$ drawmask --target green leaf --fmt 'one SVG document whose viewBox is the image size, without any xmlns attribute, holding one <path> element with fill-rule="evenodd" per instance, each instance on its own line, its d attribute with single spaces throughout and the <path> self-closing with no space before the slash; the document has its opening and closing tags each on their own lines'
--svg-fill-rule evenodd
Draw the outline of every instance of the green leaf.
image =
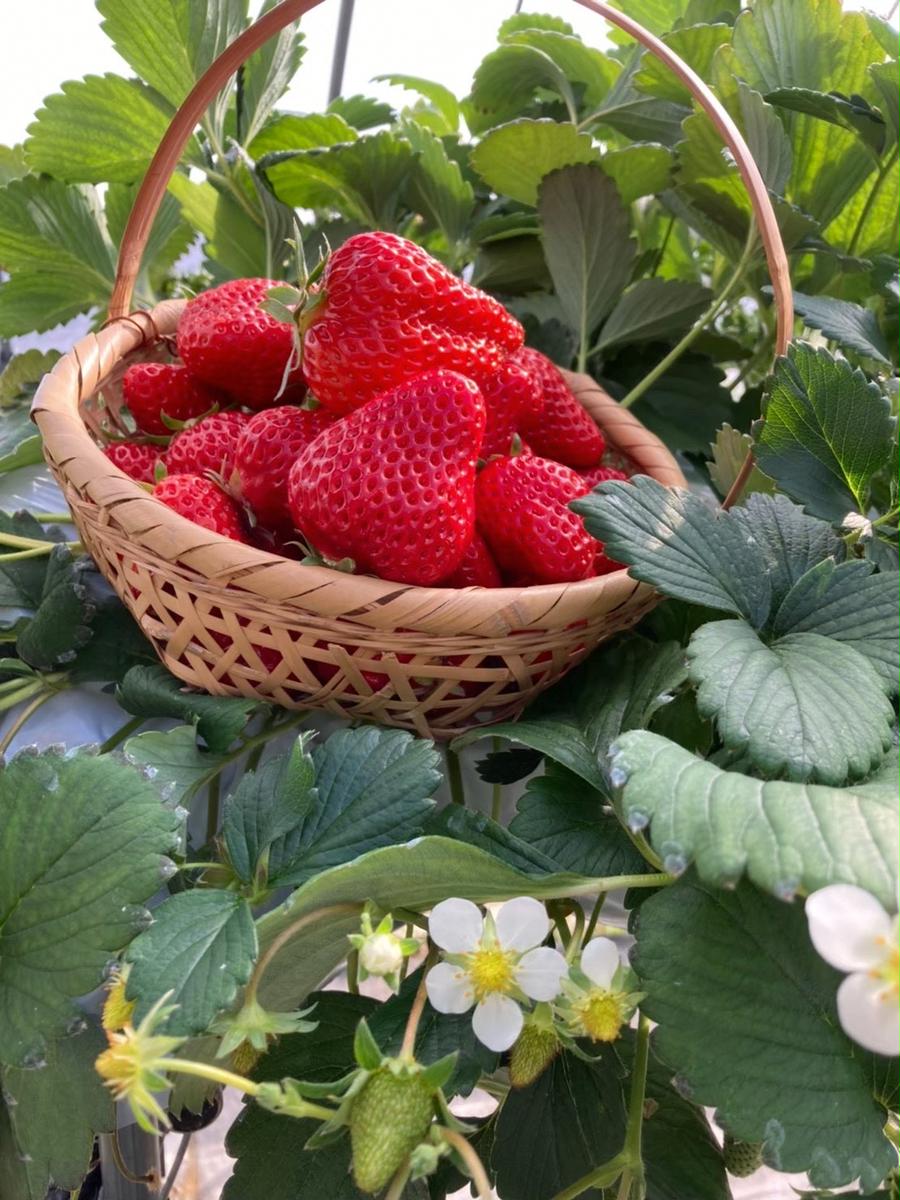
<svg viewBox="0 0 900 1200">
<path fill-rule="evenodd" d="M 671 181 L 673 158 L 672 152 L 665 146 L 648 142 L 642 142 L 607 152 L 601 160 L 602 169 L 614 180 L 623 202 L 629 204 L 643 196 L 654 195 L 665 190 Z"/>
<path fill-rule="evenodd" d="M 95 191 L 67 186 L 55 180 L 28 176 L 0 190 L 0 261 L 13 277 L 0 286 L 0 337 L 47 329 L 93 307 L 105 307 L 111 293 L 115 272 L 113 248 L 104 228 Z"/>
<path fill-rule="evenodd" d="M 30 169 L 69 183 L 130 182 L 140 179 L 168 127 L 171 111 L 154 92 L 137 81 L 106 74 L 64 84 L 61 91 L 47 98 L 30 126 L 24 152 Z"/>
<path fill-rule="evenodd" d="M 695 632 L 688 647 L 691 682 L 696 686 L 699 713 L 714 720 L 726 749 L 747 755 L 754 767 L 767 776 L 838 785 L 863 778 L 878 766 L 891 743 L 894 713 L 876 669 L 851 646 L 812 632 L 790 632 L 767 644 L 754 629 L 739 619 L 708 623 Z"/>
<path fill-rule="evenodd" d="M 17 442 L 14 448 L 0 456 L 0 474 L 28 466 L 33 466 L 43 463 L 43 443 L 40 434 L 34 434 Z"/>
<path fill-rule="evenodd" d="M 635 476 L 630 482 L 607 482 L 570 505 L 584 519 L 588 532 L 605 543 L 607 553 L 617 561 L 629 564 L 631 575 L 658 588 L 664 594 L 696 604 L 742 615 L 759 628 L 768 617 L 771 601 L 771 586 L 761 549 L 731 515 L 709 508 L 700 496 L 683 489 L 667 488 L 647 476 Z"/>
<path fill-rule="evenodd" d="M 518 802 L 516 815 L 509 826 L 509 832 L 546 856 L 555 870 L 573 871 L 583 875 L 639 874 L 650 869 L 642 855 L 624 833 L 615 815 L 606 808 L 603 795 L 570 771 L 550 761 L 544 774 L 530 780 Z"/>
<path fill-rule="evenodd" d="M 50 670 L 55 664 L 73 660 L 76 651 L 91 639 L 90 622 L 95 610 L 88 593 L 85 577 L 94 568 L 89 559 L 74 560 L 67 546 L 61 544 L 54 547 L 48 556 L 40 600 L 29 623 L 20 633 L 17 640 L 17 653 L 22 659 L 38 669 Z"/>
<path fill-rule="evenodd" d="M 161 0 L 150 7 L 137 0 L 97 0 L 97 7 L 103 19 L 102 27 L 118 52 L 139 75 L 174 106 L 179 105 L 199 77 L 228 44 L 241 32 L 246 14 L 246 0 Z"/>
<path fill-rule="evenodd" d="M 898 832 L 896 805 L 897 773 L 896 754 L 886 763 L 875 779 L 846 789 L 791 782 L 763 781 L 735 772 L 727 772 L 653 733 L 638 731 L 621 735 L 613 750 L 613 768 L 622 787 L 621 806 L 625 817 L 635 829 L 650 824 L 649 839 L 669 869 L 680 870 L 694 860 L 700 877 L 716 887 L 732 886 L 745 872 L 756 885 L 783 898 L 800 889 L 807 893 L 836 882 L 849 882 L 868 889 L 890 907 L 897 888 L 895 845 Z"/>
<path fill-rule="evenodd" d="M 262 223 L 255 222 L 238 202 L 230 195 L 219 191 L 208 181 L 194 182 L 184 174 L 176 173 L 169 182 L 169 189 L 179 202 L 185 219 L 205 237 L 204 253 L 228 272 L 236 276 L 256 276 L 267 269 L 266 238 Z"/>
<path fill-rule="evenodd" d="M 801 316 L 808 327 L 819 330 L 827 337 L 834 340 L 845 350 L 849 349 L 890 366 L 890 347 L 881 332 L 874 312 L 859 305 L 831 297 L 808 295 L 794 291 L 794 304 L 796 312 Z"/>
<path fill-rule="evenodd" d="M 553 873 L 561 868 L 544 854 L 513 834 L 502 825 L 482 812 L 466 809 L 459 805 L 451 804 L 431 816 L 426 824 L 425 831 L 427 835 L 449 837 L 480 849 L 518 870 L 528 874 L 543 875 Z"/>
<path fill-rule="evenodd" d="M 447 1095 L 468 1095 L 477 1084 L 482 1074 L 491 1074 L 498 1066 L 498 1055 L 485 1047 L 473 1034 L 471 1013 L 452 1015 L 442 1014 L 428 1004 L 417 1029 L 415 1044 L 415 1058 L 424 1065 L 430 1065 L 455 1052 L 459 1055 L 446 1091 Z M 407 1020 L 423 972 L 419 969 L 404 980 L 398 995 L 377 1006 L 368 1022 L 373 1036 L 385 1054 L 394 1055 L 399 1053 Z"/>
<path fill-rule="evenodd" d="M 610 309 L 629 279 L 635 252 L 635 243 L 630 234 L 630 219 L 614 184 L 596 164 L 583 164 L 554 171 L 541 181 L 538 202 L 544 253 L 565 318 L 582 346 L 587 347 L 591 333 Z"/>
<path fill-rule="evenodd" d="M 575 36 L 573 26 L 558 16 L 528 11 L 521 11 L 510 15 L 501 24 L 498 31 L 498 41 L 503 42 L 518 32 L 529 29 L 553 31 L 570 36 Z"/>
<path fill-rule="evenodd" d="M 472 167 L 495 192 L 528 205 L 537 205 L 539 186 L 543 177 L 559 168 L 579 163 L 590 163 L 600 161 L 589 134 L 578 132 L 573 125 L 544 119 L 539 120 L 521 119 L 495 128 L 483 138 L 473 151 L 471 157 Z"/>
<path fill-rule="evenodd" d="M 11 147 L 0 144 L 0 187 L 4 186 L 13 180 L 21 178 L 28 173 L 28 167 L 25 160 L 24 147 L 20 144 Z"/>
<path fill-rule="evenodd" d="M 542 89 L 553 91 L 564 101 L 571 120 L 575 119 L 577 112 L 574 95 L 567 76 L 546 53 L 529 45 L 505 44 L 486 56 L 477 69 L 467 107 L 467 122 L 475 134 L 484 133 L 492 128 L 510 120 L 527 107 L 537 92 Z"/>
<path fill-rule="evenodd" d="M 226 761 L 225 757 L 202 749 L 197 745 L 195 726 L 187 725 L 174 728 L 166 732 L 154 731 L 142 733 L 129 739 L 124 746 L 124 755 L 128 762 L 148 772 L 163 800 L 170 805 L 182 804 L 219 771 Z"/>
<path fill-rule="evenodd" d="M 257 160 L 267 154 L 280 151 L 299 150 L 326 147 L 338 144 L 353 142 L 357 136 L 355 129 L 339 113 L 300 114 L 280 113 L 268 122 L 249 145 L 249 153 Z"/>
<path fill-rule="evenodd" d="M 353 861 L 319 873 L 294 892 L 286 903 L 257 921 L 261 949 L 265 949 L 282 930 L 308 912 L 339 903 L 369 901 L 384 913 L 404 907 L 422 912 L 450 895 L 483 903 L 527 894 L 546 899 L 596 889 L 595 882 L 576 875 L 562 874 L 538 877 L 523 874 L 476 848 L 442 837 L 420 837 L 408 843 L 371 851 Z M 278 1010 L 298 1004 L 345 955 L 346 935 L 358 931 L 359 919 L 356 913 L 321 916 L 313 925 L 299 932 L 282 948 L 261 981 L 260 1000 L 265 1006 Z"/>
<path fill-rule="evenodd" d="M 821 350 L 802 343 L 791 346 L 786 357 L 777 361 L 764 408 L 765 422 L 757 439 L 756 456 L 762 470 L 775 479 L 780 488 L 815 515 L 840 525 L 849 511 L 864 511 L 869 480 L 890 458 L 893 427 L 889 403 L 874 384 L 868 382 L 861 371 Z"/>
<path fill-rule="evenodd" d="M 0 606 L 26 610 L 26 614 L 34 612 L 40 606 L 49 559 L 43 557 L 0 563 Z M 65 536 L 57 529 L 44 530 L 43 526 L 26 511 L 10 515 L 0 511 L 0 532 L 35 539 L 43 539 L 62 542 Z"/>
<path fill-rule="evenodd" d="M 900 68 L 896 56 L 891 62 L 871 64 L 868 70 L 880 94 L 883 115 L 887 128 L 889 142 L 897 143 L 898 137 L 898 95 L 900 79 Z M 895 36 L 894 43 L 894 54 L 897 48 Z"/>
<path fill-rule="evenodd" d="M 544 1200 L 569 1186 L 587 1172 L 614 1157 L 621 1150 L 626 1112 L 621 1069 L 609 1053 L 602 1064 L 587 1063 L 564 1051 L 528 1088 L 511 1090 L 498 1115 L 491 1159 L 499 1195 L 517 1200 Z"/>
<path fill-rule="evenodd" d="M 482 738 L 502 736 L 539 751 L 601 793 L 608 791 L 608 782 L 603 763 L 609 745 L 621 730 L 646 726 L 655 711 L 670 699 L 672 691 L 686 679 L 681 648 L 674 643 L 654 644 L 633 636 L 602 648 L 557 687 L 544 694 L 518 721 L 470 731 L 454 740 L 453 748 L 457 750 Z"/>
<path fill-rule="evenodd" d="M 433 743 L 396 730 L 362 727 L 336 731 L 312 753 L 317 786 L 297 824 L 272 844 L 269 862 L 269 881 L 279 884 L 299 884 L 318 872 L 352 860 L 367 851 L 415 836 L 420 832 L 425 815 L 435 806 L 431 798 L 440 784 L 439 759 Z"/>
<path fill-rule="evenodd" d="M 300 65 L 305 53 L 304 39 L 299 20 L 289 24 L 251 56 L 244 65 L 240 79 L 239 125 L 238 130 L 239 139 L 245 147 L 251 143 L 290 84 Z M 270 10 L 278 0 L 267 0 L 260 12 Z"/>
<path fill-rule="evenodd" d="M 61 356 L 57 350 L 43 351 L 33 348 L 12 356 L 0 374 L 0 409 L 10 406 L 20 399 L 33 396 L 35 386 L 52 368 Z M 8 452 L 5 438 L 3 443 L 4 453 Z"/>
<path fill-rule="evenodd" d="M 247 883 L 252 883 L 261 859 L 272 843 L 306 820 L 315 798 L 315 768 L 306 747 L 310 733 L 298 738 L 289 754 L 268 759 L 258 768 L 245 774 L 225 803 L 222 834 L 230 863 L 240 879 Z"/>
<path fill-rule="evenodd" d="M 742 433 L 726 423 L 717 432 L 715 442 L 709 447 L 713 458 L 707 465 L 711 481 L 723 499 L 737 478 L 746 457 L 752 450 L 753 443 L 749 434 Z M 774 491 L 775 484 L 754 464 L 746 484 L 737 499 L 741 500 L 754 493 L 762 492 L 768 494 Z"/>
<path fill-rule="evenodd" d="M 171 896 L 154 909 L 152 925 L 130 943 L 125 958 L 131 965 L 127 983 L 127 998 L 136 1001 L 135 1019 L 139 1022 L 156 1002 L 169 993 L 167 1003 L 177 1006 L 165 1023 L 165 1031 L 174 1036 L 191 1036 L 206 1032 L 216 1015 L 231 1006 L 240 987 L 248 982 L 257 953 L 256 930 L 247 900 L 233 892 L 216 889 L 196 889 Z"/>
<path fill-rule="evenodd" d="M 389 74 L 374 77 L 372 82 L 382 82 L 416 92 L 427 99 L 443 119 L 447 133 L 454 133 L 459 129 L 460 109 L 459 104 L 452 92 L 441 84 L 415 76 L 400 74 Z"/>
<path fill-rule="evenodd" d="M 828 524 L 808 515 L 783 495 L 753 495 L 739 507 L 732 510 L 733 517 L 758 544 L 765 561 L 765 569 L 771 580 L 773 607 L 779 605 L 790 590 L 812 567 L 826 559 L 844 560 L 845 544 Z"/>
<path fill-rule="evenodd" d="M 650 340 L 678 333 L 690 326 L 707 306 L 712 294 L 709 289 L 694 283 L 648 277 L 634 284 L 623 294 L 605 322 L 596 349 L 603 351 L 613 345 Z"/>
<path fill-rule="evenodd" d="M 144 717 L 170 717 L 194 721 L 199 735 L 213 754 L 224 754 L 244 728 L 251 716 L 267 710 L 268 706 L 248 698 L 215 697 L 191 690 L 159 664 L 133 667 L 125 676 L 117 691 L 117 701 L 127 712 Z"/>
<path fill-rule="evenodd" d="M 396 115 L 390 105 L 382 101 L 360 95 L 347 97 L 337 97 L 329 103 L 326 113 L 337 113 L 353 128 L 360 131 L 389 124 L 394 120 Z"/>
<path fill-rule="evenodd" d="M 896 690 L 900 661 L 900 629 L 898 625 L 898 577 L 895 572 L 873 574 L 873 564 L 858 559 L 839 564 L 827 558 L 800 577 L 785 597 L 774 616 L 773 632 L 778 636 L 788 633 L 812 632 L 845 643 L 867 658 L 891 691 Z"/>
<path fill-rule="evenodd" d="M 501 39 L 507 45 L 526 46 L 539 51 L 552 60 L 570 83 L 578 85 L 581 106 L 590 110 L 601 102 L 620 74 L 620 66 L 614 59 L 584 44 L 580 38 L 564 31 L 552 29 L 539 29 L 532 27 L 515 30 L 510 29 Z"/>
<path fill-rule="evenodd" d="M 56 1041 L 48 1047 L 46 1064 L 39 1070 L 8 1067 L 0 1071 L 7 1126 L 3 1131 L 3 1117 L 0 1111 L 0 1183 L 4 1200 L 43 1200 L 51 1183 L 67 1191 L 78 1191 L 91 1160 L 95 1134 L 115 1129 L 115 1113 L 112 1097 L 94 1068 L 94 1061 L 107 1044 L 101 1029 L 92 1023 L 83 1033 Z M 6 1132 L 12 1145 L 4 1146 Z"/>
<path fill-rule="evenodd" d="M 552 286 L 543 249 L 537 236 L 530 235 L 491 242 L 481 248 L 474 264 L 473 282 L 482 289 L 501 293 L 507 296 L 530 295 L 543 288 Z"/>
<path fill-rule="evenodd" d="M 450 158 L 441 140 L 414 121 L 404 121 L 401 126 L 402 132 L 416 153 L 417 158 L 411 179 L 411 193 L 414 205 L 431 219 L 443 232 L 450 246 L 454 247 L 464 237 L 474 206 L 474 191 L 468 180 L 464 179 L 458 163 Z"/>
<path fill-rule="evenodd" d="M 313 1120 L 292 1121 L 248 1102 L 226 1135 L 226 1153 L 235 1160 L 223 1192 L 223 1200 L 360 1200 L 363 1195 L 354 1187 L 349 1171 L 349 1141 L 345 1139 L 320 1150 L 307 1151 L 304 1144 L 319 1126 Z M 318 1023 L 315 1035 L 289 1034 L 279 1038 L 253 1071 L 255 1080 L 276 1082 L 286 1077 L 322 1083 L 337 1080 L 354 1066 L 352 1047 L 358 1022 L 379 1008 L 371 998 L 335 992 L 323 992 L 316 995 L 315 1019 Z"/>
<path fill-rule="evenodd" d="M 726 388 L 724 372 L 708 357 L 688 352 L 680 357 L 648 390 L 635 405 L 635 410 L 642 422 L 668 444 L 687 451 L 704 452 L 719 425 L 726 421 L 740 419 L 740 411 Z M 623 347 L 616 354 L 614 363 L 604 370 L 603 384 L 619 399 L 646 376 L 648 369 L 664 354 L 665 346 L 656 346 L 651 359 L 646 347 Z"/>
<path fill-rule="evenodd" d="M 654 1037 L 659 1056 L 679 1074 L 695 1103 L 715 1107 L 721 1124 L 740 1140 L 765 1142 L 764 1160 L 780 1172 L 809 1171 L 813 1185 L 838 1188 L 859 1176 L 865 1192 L 876 1188 L 897 1159 L 882 1131 L 886 1113 L 872 1096 L 873 1059 L 850 1042 L 840 1029 L 833 999 L 840 976 L 817 955 L 810 943 L 802 907 L 767 898 L 745 883 L 729 894 L 687 880 L 650 897 L 639 909 L 635 966 L 647 995 L 642 1008 L 659 1026 Z M 722 1063 L 745 1064 L 746 1070 L 722 1070 Z"/>
<path fill-rule="evenodd" d="M 413 155 L 409 144 L 386 130 L 357 140 L 324 148 L 277 152 L 263 156 L 259 163 L 279 199 L 292 206 L 336 209 L 351 220 L 358 220 L 370 228 L 383 228 L 392 226 L 403 185 L 412 167 Z"/>
<path fill-rule="evenodd" d="M 777 89 L 768 93 L 765 98 L 769 102 L 785 109 L 811 116 L 856 133 L 877 155 L 881 152 L 885 139 L 885 122 L 881 114 L 860 95 L 849 97 L 833 92 L 827 93 L 808 88 L 793 87 Z"/>
<path fill-rule="evenodd" d="M 5 1016 L 0 1031 L 0 1061 L 22 1066 L 44 1057 L 46 1040 L 63 1035 L 74 1016 L 72 999 L 99 986 L 108 959 L 123 947 L 148 920 L 143 904 L 159 887 L 164 859 L 175 839 L 176 818 L 162 807 L 155 789 L 129 766 L 105 757 L 44 755 L 17 755 L 0 773 L 0 1005 Z"/>
<path fill-rule="evenodd" d="M 709 79 L 713 58 L 720 45 L 730 41 L 731 29 L 729 25 L 721 23 L 692 25 L 663 33 L 662 40 L 703 79 Z M 668 66 L 652 55 L 646 54 L 641 58 L 640 69 L 634 78 L 634 84 L 640 90 L 665 100 L 687 105 L 692 105 L 693 97 Z"/>
</svg>

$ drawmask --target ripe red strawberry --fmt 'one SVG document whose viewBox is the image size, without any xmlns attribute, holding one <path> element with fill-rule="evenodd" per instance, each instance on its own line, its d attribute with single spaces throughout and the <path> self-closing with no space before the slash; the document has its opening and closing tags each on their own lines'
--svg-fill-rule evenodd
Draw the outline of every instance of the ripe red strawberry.
<svg viewBox="0 0 900 1200">
<path fill-rule="evenodd" d="M 320 303 L 310 312 L 303 342 L 303 369 L 311 389 L 322 404 L 339 414 L 349 412 L 384 392 L 434 368 L 449 368 L 474 378 L 479 383 L 498 368 L 509 352 L 522 345 L 523 327 L 498 301 L 458 278 L 417 244 L 387 232 L 366 232 L 349 238 L 329 257 L 319 289 Z"/>
<path fill-rule="evenodd" d="M 543 392 L 537 378 L 509 358 L 495 372 L 480 383 L 486 409 L 486 427 L 480 457 L 485 460 L 495 454 L 508 455 L 514 438 L 522 422 L 527 419 L 535 419 L 543 406 Z"/>
<path fill-rule="evenodd" d="M 458 588 L 473 586 L 490 588 L 502 586 L 500 572 L 483 538 L 475 531 L 459 565 L 453 573 L 441 582 L 441 587 Z"/>
<path fill-rule="evenodd" d="M 294 348 L 294 332 L 292 326 L 271 316 L 260 307 L 270 289 L 279 285 L 276 281 L 260 278 L 233 280 L 200 294 L 188 302 L 177 329 L 177 350 L 185 365 L 197 378 L 214 387 L 221 388 L 247 407 L 260 409 L 275 402 Z M 295 366 L 288 379 L 289 394 L 285 392 L 281 399 L 300 399 L 305 389 L 301 370 Z"/>
<path fill-rule="evenodd" d="M 249 419 L 246 414 L 231 412 L 215 413 L 178 433 L 173 438 L 165 455 L 166 466 L 169 474 L 201 474 L 206 471 L 214 472 L 227 482 L 235 466 L 235 455 L 238 439 Z"/>
<path fill-rule="evenodd" d="M 628 481 L 630 477 L 627 472 L 611 466 L 601 465 L 586 470 L 582 470 L 578 472 L 591 489 L 600 483 L 609 480 L 615 480 Z"/>
<path fill-rule="evenodd" d="M 240 510 L 231 498 L 211 480 L 195 474 L 168 475 L 154 487 L 152 495 L 183 516 L 197 524 L 220 535 L 242 542 L 247 541 Z"/>
<path fill-rule="evenodd" d="M 514 354 L 514 361 L 526 368 L 541 384 L 544 402 L 540 413 L 533 417 L 525 416 L 521 423 L 521 430 L 536 455 L 552 459 L 574 468 L 588 468 L 599 464 L 605 449 L 605 438 L 571 392 L 557 367 L 545 355 L 529 347 L 523 347 Z"/>
<path fill-rule="evenodd" d="M 478 528 L 502 570 L 515 578 L 519 584 L 554 583 L 584 579 L 592 574 L 599 543 L 587 533 L 580 518 L 569 510 L 567 503 L 589 490 L 584 480 L 574 471 L 554 461 L 532 455 L 493 459 L 479 474 L 476 483 L 476 501 Z"/>
<path fill-rule="evenodd" d="M 318 552 L 336 561 L 349 555 L 360 572 L 423 586 L 435 583 L 457 568 L 474 529 L 474 471 L 484 429 L 484 402 L 474 382 L 454 372 L 436 369 L 394 389 L 324 430 L 297 458 L 288 478 L 289 507 L 296 527 Z"/>
<path fill-rule="evenodd" d="M 139 482 L 155 483 L 155 467 L 160 460 L 160 448 L 151 444 L 129 441 L 111 442 L 103 448 L 106 457 L 127 475 Z"/>
<path fill-rule="evenodd" d="M 298 454 L 325 428 L 336 420 L 333 415 L 323 408 L 311 410 L 285 405 L 264 410 L 253 415 L 243 428 L 237 441 L 234 459 L 241 495 L 251 506 L 261 524 L 272 527 L 290 525 L 290 514 L 287 504 L 287 480 L 290 469 Z"/>
<path fill-rule="evenodd" d="M 126 370 L 122 382 L 124 398 L 139 430 L 148 434 L 168 436 L 172 431 L 161 418 L 163 413 L 173 421 L 186 421 L 208 412 L 217 404 L 220 408 L 227 400 L 223 393 L 206 385 L 194 377 L 183 367 L 173 364 L 148 362 L 134 364 Z"/>
</svg>

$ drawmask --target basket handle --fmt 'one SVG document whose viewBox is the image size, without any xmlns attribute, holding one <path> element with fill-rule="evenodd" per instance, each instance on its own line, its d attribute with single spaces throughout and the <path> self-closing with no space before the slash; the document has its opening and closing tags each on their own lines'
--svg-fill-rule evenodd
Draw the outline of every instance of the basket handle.
<svg viewBox="0 0 900 1200">
<path fill-rule="evenodd" d="M 129 311 L 135 282 L 149 234 L 170 179 L 193 132 L 208 107 L 246 59 L 283 28 L 319 4 L 323 0 L 283 0 L 244 31 L 205 72 L 178 109 L 153 158 L 140 187 L 123 236 L 109 309 L 110 320 L 126 316 Z M 763 243 L 777 311 L 776 355 L 784 355 L 791 338 L 793 323 L 793 308 L 788 259 L 768 191 L 744 137 L 728 113 L 707 85 L 668 46 L 629 17 L 600 0 L 574 0 L 634 37 L 681 80 L 715 125 L 733 155 L 751 201 L 754 217 Z"/>
</svg>

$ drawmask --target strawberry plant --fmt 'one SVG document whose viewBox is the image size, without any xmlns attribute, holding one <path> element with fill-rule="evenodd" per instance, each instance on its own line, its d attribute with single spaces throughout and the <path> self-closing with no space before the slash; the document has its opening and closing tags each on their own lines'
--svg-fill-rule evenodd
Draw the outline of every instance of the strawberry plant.
<svg viewBox="0 0 900 1200">
<path fill-rule="evenodd" d="M 805 1177 L 806 1195 L 897 1196 L 898 944 L 897 37 L 888 23 L 830 0 L 627 0 L 622 4 L 711 86 L 751 146 L 789 255 L 796 311 L 793 345 L 772 364 L 776 319 L 763 251 L 735 162 L 681 80 L 618 31 L 594 47 L 558 17 L 522 11 L 504 21 L 462 98 L 430 79 L 383 75 L 407 104 L 351 95 L 307 115 L 278 108 L 304 53 L 303 26 L 290 26 L 250 58 L 195 130 L 157 216 L 139 271 L 136 305 L 187 298 L 170 361 L 131 365 L 122 380 L 129 416 L 104 453 L 159 500 L 211 533 L 405 584 L 444 589 L 450 611 L 466 587 L 566 585 L 623 569 L 663 598 L 633 631 L 606 643 L 510 723 L 477 724 L 445 746 L 409 732 L 188 689 L 168 670 L 77 540 L 68 512 L 20 505 L 42 451 L 27 406 L 56 353 L 16 355 L 0 377 L 0 519 L 0 1051 L 0 1195 L 7 1200 L 94 1194 L 117 1170 L 100 1137 L 133 1120 L 150 1136 L 214 1119 L 223 1087 L 242 1093 L 241 1113 L 217 1118 L 232 1169 L 222 1200 L 319 1200 L 320 1196 L 439 1200 L 471 1187 L 482 1200 L 729 1200 L 760 1167 Z M 248 21 L 245 0 L 156 5 L 97 0 L 105 31 L 133 73 L 72 80 L 45 101 L 21 146 L 0 147 L 0 338 L 49 329 L 81 313 L 102 325 L 127 215 L 155 148 L 184 96 Z M 634 469 L 574 399 L 565 370 L 593 377 L 675 452 L 689 486 L 671 489 Z M 379 646 L 359 681 L 375 694 L 394 685 Z M 288 652 L 259 639 L 256 670 L 274 675 Z M 334 675 L 324 628 L 312 674 L 326 690 Z M 246 627 L 208 591 L 209 619 Z M 103 728 L 76 724 L 88 704 L 103 705 Z"/>
</svg>

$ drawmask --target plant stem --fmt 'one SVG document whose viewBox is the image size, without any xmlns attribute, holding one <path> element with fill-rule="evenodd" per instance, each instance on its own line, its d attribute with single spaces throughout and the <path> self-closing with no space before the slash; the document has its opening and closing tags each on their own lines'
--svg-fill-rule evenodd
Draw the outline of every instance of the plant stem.
<svg viewBox="0 0 900 1200">
<path fill-rule="evenodd" d="M 650 1021 L 641 1013 L 636 1035 L 627 1128 L 624 1150 L 628 1163 L 628 1169 L 634 1181 L 639 1184 L 642 1197 L 644 1173 L 642 1151 L 643 1114 L 649 1054 Z"/>
<path fill-rule="evenodd" d="M 733 272 L 721 291 L 692 327 L 670 351 L 619 403 L 621 408 L 630 408 L 672 366 L 718 315 L 739 283 L 754 252 L 756 244 L 756 228 L 752 222 L 743 251 Z"/>
<path fill-rule="evenodd" d="M 137 1175 L 133 1173 L 125 1161 L 118 1139 L 118 1135 L 115 1130 L 110 1134 L 109 1144 L 114 1164 L 120 1175 L 130 1183 L 139 1184 L 154 1185 L 157 1181 L 155 1174 Z"/>
<path fill-rule="evenodd" d="M 407 1021 L 400 1050 L 399 1057 L 411 1060 L 415 1059 L 415 1040 L 418 1028 L 427 998 L 426 985 L 426 979 L 430 960 L 430 956 L 424 965 L 421 977 Z"/>
<path fill-rule="evenodd" d="M 852 256 L 855 252 L 874 201 L 884 182 L 897 162 L 898 156 L 898 146 L 895 145 L 893 152 L 882 165 L 874 182 L 871 190 L 866 199 L 847 249 L 848 256 Z"/>
<path fill-rule="evenodd" d="M 218 774 L 209 782 L 207 804 L 206 833 L 206 845 L 212 844 L 218 831 L 221 799 L 221 775 Z"/>
<path fill-rule="evenodd" d="M 584 934 L 584 942 L 586 943 L 590 940 L 594 933 L 600 913 L 606 900 L 607 892 L 601 892 L 598 895 L 590 915 Z"/>
<path fill-rule="evenodd" d="M 604 1188 L 615 1182 L 621 1176 L 625 1162 L 624 1155 L 620 1154 L 583 1176 L 573 1184 L 557 1193 L 551 1200 L 575 1200 L 585 1192 L 593 1188 Z"/>
<path fill-rule="evenodd" d="M 99 751 L 100 754 L 108 753 L 119 745 L 144 724 L 146 717 L 134 717 L 125 723 L 107 739 L 102 744 Z"/>
<path fill-rule="evenodd" d="M 348 990 L 351 995 L 359 995 L 359 956 L 358 951 L 352 950 L 347 957 L 347 978 Z"/>
<path fill-rule="evenodd" d="M 203 787 L 211 783 L 225 768 L 241 758 L 249 751 L 260 745 L 264 744 L 304 721 L 308 714 L 304 711 L 287 720 L 265 728 L 258 734 L 241 743 L 236 749 L 230 752 L 205 774 L 198 779 L 186 790 L 181 803 L 186 804 Z"/>
<path fill-rule="evenodd" d="M 477 1153 L 465 1137 L 453 1130 L 443 1126 L 439 1128 L 440 1134 L 456 1151 L 462 1159 L 478 1194 L 478 1200 L 492 1200 L 492 1190 L 490 1182 L 480 1158 Z"/>
<path fill-rule="evenodd" d="M 74 519 L 70 512 L 34 512 L 30 514 L 41 523 L 72 523 Z"/>
<path fill-rule="evenodd" d="M 401 1200 L 410 1174 L 410 1168 L 408 1163 L 401 1166 L 393 1178 L 387 1192 L 385 1193 L 384 1200 Z"/>
<path fill-rule="evenodd" d="M 59 543 L 42 539 L 37 539 L 9 533 L 0 533 L 0 545 L 5 545 L 20 549 L 41 549 L 47 552 Z"/>
<path fill-rule="evenodd" d="M 446 752 L 448 779 L 453 803 L 458 804 L 464 807 L 466 805 L 459 755 L 448 746 Z"/>
<path fill-rule="evenodd" d="M 158 1200 L 167 1200 L 170 1193 L 176 1181 L 193 1136 L 191 1132 L 187 1132 L 181 1137 L 172 1165 L 160 1190 Z"/>
<path fill-rule="evenodd" d="M 16 551 L 8 554 L 0 554 L 0 564 L 13 562 L 35 558 L 48 556 L 56 546 L 64 543 L 48 543 L 40 547 L 32 549 Z"/>
<path fill-rule="evenodd" d="M 326 917 L 362 912 L 364 905 L 356 902 L 347 902 L 322 907 L 304 914 L 281 931 L 259 958 L 247 986 L 244 999 L 245 1006 L 254 1001 L 261 981 L 270 964 L 284 946 L 301 930 Z"/>
<path fill-rule="evenodd" d="M 5 754 L 16 735 L 35 712 L 53 696 L 57 694 L 57 689 L 41 691 L 14 720 L 0 741 L 0 758 Z"/>
<path fill-rule="evenodd" d="M 567 888 L 567 896 L 592 895 L 600 891 L 605 892 L 636 887 L 648 887 L 667 886 L 675 882 L 675 876 L 665 873 L 648 873 L 642 874 L 600 877 Z"/>
</svg>

